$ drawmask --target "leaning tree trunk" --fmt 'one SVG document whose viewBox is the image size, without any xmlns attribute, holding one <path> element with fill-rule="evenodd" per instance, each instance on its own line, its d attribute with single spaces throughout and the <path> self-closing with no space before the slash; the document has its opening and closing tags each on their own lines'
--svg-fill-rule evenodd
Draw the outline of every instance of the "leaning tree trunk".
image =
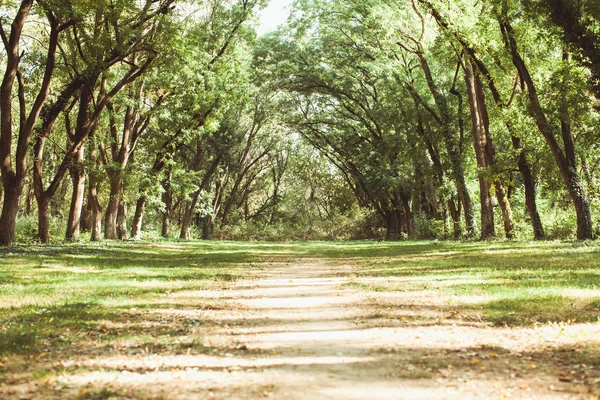
<svg viewBox="0 0 600 400">
<path fill-rule="evenodd" d="M 464 64 L 465 76 L 472 123 L 472 128 L 473 144 L 475 152 L 478 170 L 478 177 L 480 192 L 481 237 L 484 240 L 495 236 L 494 213 L 491 191 L 491 185 L 488 178 L 487 180 L 483 171 L 489 167 L 486 155 L 486 148 L 488 147 L 485 117 L 478 91 L 481 89 L 478 85 L 471 61 L 467 59 Z"/>
<path fill-rule="evenodd" d="M 575 208 L 577 220 L 577 239 L 582 240 L 593 239 L 593 229 L 589 202 L 583 185 L 576 168 L 574 145 L 570 127 L 565 120 L 561 123 L 564 153 L 556 138 L 540 102 L 534 81 L 519 51 L 512 26 L 508 21 L 506 15 L 502 15 L 499 20 L 500 26 L 506 46 L 511 55 L 513 63 L 518 72 L 521 79 L 525 84 L 528 92 L 530 108 L 538 129 L 544 138 L 550 149 L 561 172 L 564 182 L 567 187 Z"/>
<path fill-rule="evenodd" d="M 505 233 L 505 237 L 508 239 L 513 239 L 514 235 L 514 220 L 511 206 L 505 189 L 501 182 L 495 182 L 496 196 L 502 213 Z"/>
<path fill-rule="evenodd" d="M 132 228 L 131 233 L 132 239 L 137 240 L 141 240 L 142 224 L 143 216 L 145 209 L 147 196 L 143 193 L 136 203 L 136 207 L 134 217 L 132 223 Z"/>
<path fill-rule="evenodd" d="M 513 148 L 521 150 L 517 161 L 517 165 L 523 180 L 525 192 L 525 201 L 527 212 L 529 216 L 535 240 L 545 240 L 545 233 L 537 207 L 536 194 L 536 184 L 529 164 L 527 161 L 525 151 L 521 146 L 519 137 L 513 135 L 512 138 Z"/>
<path fill-rule="evenodd" d="M 439 111 L 441 123 L 442 133 L 447 151 L 450 161 L 452 173 L 457 189 L 460 201 L 464 209 L 464 215 L 466 228 L 468 236 L 472 236 L 476 233 L 475 216 L 472 201 L 468 191 L 464 174 L 464 169 L 463 160 L 458 147 L 454 133 L 452 129 L 452 118 L 446 96 L 444 96 L 434 79 L 423 49 L 421 48 L 418 53 L 421 66 L 424 73 L 429 90 Z"/>
<path fill-rule="evenodd" d="M 72 181 L 72 195 L 66 232 L 66 239 L 75 241 L 79 240 L 80 234 L 80 225 L 85 193 L 85 175 L 83 162 L 84 160 L 84 147 L 82 146 L 77 153 L 73 164 L 70 168 L 70 173 Z"/>
</svg>

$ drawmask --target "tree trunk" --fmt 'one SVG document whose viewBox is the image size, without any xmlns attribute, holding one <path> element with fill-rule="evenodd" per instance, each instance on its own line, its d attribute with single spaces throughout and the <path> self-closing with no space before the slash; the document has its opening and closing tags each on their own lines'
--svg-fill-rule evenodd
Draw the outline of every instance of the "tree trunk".
<svg viewBox="0 0 600 400">
<path fill-rule="evenodd" d="M 202 223 L 202 239 L 204 240 L 210 240 L 214 231 L 214 219 L 211 215 L 207 215 L 209 216 L 204 217 Z"/>
<path fill-rule="evenodd" d="M 481 239 L 484 240 L 491 238 L 495 236 L 494 213 L 491 191 L 491 186 L 484 177 L 480 175 L 478 179 L 480 188 L 481 218 Z"/>
<path fill-rule="evenodd" d="M 33 205 L 35 197 L 33 186 L 32 183 L 28 184 L 25 210 L 25 215 L 30 216 L 32 213 Z M 1 192 L 0 194 L 0 200 L 1 198 Z"/>
<path fill-rule="evenodd" d="M 460 239 L 461 235 L 462 235 L 462 231 L 460 223 L 460 215 L 461 211 L 459 206 L 458 208 L 454 200 L 450 199 L 448 203 L 450 214 L 453 221 L 453 231 L 454 239 Z"/>
<path fill-rule="evenodd" d="M 164 239 L 169 237 L 170 229 L 170 210 L 169 210 L 162 213 L 161 235 Z"/>
<path fill-rule="evenodd" d="M 532 77 L 519 51 L 514 32 L 505 12 L 499 19 L 500 27 L 507 48 L 511 55 L 513 63 L 518 72 L 521 79 L 527 87 L 531 112 L 539 130 L 549 147 L 561 172 L 564 181 L 570 194 L 575 208 L 577 219 L 577 240 L 593 239 L 593 229 L 589 202 L 576 167 L 575 153 L 572 135 L 567 121 L 562 121 L 561 127 L 564 153 L 556 138 L 539 100 L 537 90 Z"/>
<path fill-rule="evenodd" d="M 105 214 L 105 230 L 104 235 L 105 239 L 117 239 L 117 221 L 119 208 L 121 187 L 121 181 L 119 172 L 114 172 L 115 176 L 110 177 L 110 196 L 108 205 Z"/>
<path fill-rule="evenodd" d="M 4 195 L 2 212 L 0 216 L 0 245 L 7 246 L 11 246 L 13 243 L 16 230 L 16 221 L 19 209 L 19 201 L 22 191 L 22 186 L 17 184 L 15 185 L 9 185 L 5 181 L 3 185 Z"/>
<path fill-rule="evenodd" d="M 90 231 L 91 229 L 91 206 L 87 200 L 84 204 L 82 211 L 81 217 L 80 226 L 81 231 Z"/>
<path fill-rule="evenodd" d="M 524 183 L 526 208 L 529 216 L 533 231 L 535 240 L 545 240 L 545 233 L 537 207 L 536 196 L 536 185 L 529 164 L 526 160 L 524 149 L 520 154 L 518 160 L 518 167 Z M 514 144 L 515 140 L 519 140 L 516 136 L 513 140 L 513 147 L 520 148 L 520 143 Z"/>
<path fill-rule="evenodd" d="M 96 182 L 90 179 L 90 185 L 88 191 L 88 204 L 90 205 L 91 215 L 90 230 L 91 228 L 91 241 L 101 241 L 102 237 L 101 227 L 102 217 L 102 209 L 99 203 L 98 198 L 98 187 Z"/>
<path fill-rule="evenodd" d="M 475 152 L 478 170 L 478 177 L 480 192 L 481 237 L 484 240 L 495 236 L 494 213 L 491 191 L 491 185 L 488 179 L 484 176 L 485 169 L 489 167 L 486 152 L 488 145 L 486 130 L 486 124 L 482 101 L 479 91 L 482 89 L 476 78 L 472 64 L 470 60 L 465 60 L 464 66 L 466 83 L 469 102 L 472 124 L 473 145 Z"/>
<path fill-rule="evenodd" d="M 134 240 L 141 240 L 142 224 L 143 216 L 145 209 L 146 202 L 147 198 L 144 193 L 137 201 L 136 206 L 134 217 L 132 223 L 132 228 L 131 235 Z"/>
<path fill-rule="evenodd" d="M 461 171 L 458 175 L 459 181 L 455 183 L 457 183 L 458 198 L 463 207 L 464 211 L 464 215 L 466 231 L 466 235 L 470 237 L 474 236 L 476 233 L 475 214 L 473 208 L 473 204 L 469 194 L 463 172 Z"/>
<path fill-rule="evenodd" d="M 66 233 L 66 239 L 69 240 L 78 241 L 80 236 L 80 224 L 83 205 L 85 194 L 85 175 L 83 162 L 84 160 L 84 147 L 82 146 L 77 153 L 73 164 L 70 168 L 70 173 L 72 181 L 72 195 Z"/>
<path fill-rule="evenodd" d="M 398 210 L 391 210 L 385 214 L 386 234 L 386 240 L 391 241 L 400 240 L 402 232 L 401 231 L 401 225 L 400 216 Z"/>
<path fill-rule="evenodd" d="M 49 207 L 50 197 L 43 194 L 37 197 L 38 213 L 38 237 L 42 243 L 49 243 Z"/>
<path fill-rule="evenodd" d="M 171 181 L 172 175 L 172 168 L 169 166 L 168 170 L 162 185 L 164 190 L 162 194 L 162 199 L 164 206 L 164 210 L 162 213 L 162 221 L 161 234 L 163 238 L 168 238 L 169 234 L 169 220 L 171 215 L 172 209 Z"/>
<path fill-rule="evenodd" d="M 187 240 L 191 239 L 191 235 L 190 226 L 193 214 L 193 210 L 195 209 L 195 199 L 196 201 L 199 193 L 195 192 L 193 200 L 186 202 L 184 210 L 183 218 L 181 224 L 180 239 Z"/>
<path fill-rule="evenodd" d="M 496 192 L 496 196 L 500 207 L 502 212 L 505 234 L 506 239 L 514 239 L 514 222 L 511 205 L 505 190 L 504 186 L 499 182 L 495 183 Z"/>
<path fill-rule="evenodd" d="M 442 133 L 449 158 L 453 177 L 458 191 L 459 199 L 463 206 L 464 212 L 465 223 L 468 236 L 472 236 L 476 233 L 475 218 L 473 206 L 467 187 L 464 174 L 463 158 L 461 155 L 459 147 L 452 129 L 452 118 L 446 97 L 441 91 L 434 79 L 423 49 L 421 48 L 417 54 L 429 88 L 439 112 Z"/>
<path fill-rule="evenodd" d="M 577 219 L 577 240 L 584 240 L 593 239 L 593 230 L 590 205 L 582 182 L 577 171 L 573 170 L 570 168 L 566 178 L 569 191 L 575 207 Z"/>
<path fill-rule="evenodd" d="M 118 209 L 116 225 L 117 235 L 118 240 L 127 240 L 126 212 L 126 207 L 124 201 L 121 199 L 119 202 Z"/>
<path fill-rule="evenodd" d="M 30 137 L 33 124 L 25 124 L 22 117 L 20 122 L 19 143 L 16 154 L 16 170 L 12 167 L 13 153 L 12 149 L 13 131 L 13 84 L 19 73 L 19 64 L 22 57 L 20 47 L 22 31 L 34 2 L 30 0 L 22 1 L 11 27 L 10 38 L 3 34 L 4 51 L 3 64 L 5 70 L 0 89 L 0 170 L 2 178 L 4 195 L 2 211 L 0 215 L 0 245 L 11 246 L 14 239 L 20 198 L 23 190 L 24 181 L 26 174 L 27 146 L 22 146 L 21 143 L 27 143 Z M 53 24 L 49 51 L 47 61 L 47 72 L 52 70 L 54 66 L 54 56 L 51 49 L 56 50 L 57 39 L 56 28 L 57 24 Z M 47 97 L 50 83 L 46 75 L 39 96 L 43 103 Z M 35 108 L 36 114 L 40 108 Z M 37 115 L 33 120 L 37 120 Z"/>
<path fill-rule="evenodd" d="M 404 219 L 405 227 L 405 231 L 409 238 L 412 238 L 414 234 L 414 222 L 412 213 L 410 205 L 410 198 L 406 195 L 401 195 L 401 199 L 403 210 Z"/>
</svg>

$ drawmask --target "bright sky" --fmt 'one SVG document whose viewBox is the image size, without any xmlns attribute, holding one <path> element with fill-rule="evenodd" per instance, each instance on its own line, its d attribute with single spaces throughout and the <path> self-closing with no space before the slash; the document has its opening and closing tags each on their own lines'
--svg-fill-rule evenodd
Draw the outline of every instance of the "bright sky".
<svg viewBox="0 0 600 400">
<path fill-rule="evenodd" d="M 261 35 L 276 29 L 278 25 L 282 24 L 286 21 L 289 14 L 289 6 L 292 2 L 292 0 L 270 0 L 269 5 L 260 13 L 260 24 L 258 28 L 258 34 Z"/>
</svg>

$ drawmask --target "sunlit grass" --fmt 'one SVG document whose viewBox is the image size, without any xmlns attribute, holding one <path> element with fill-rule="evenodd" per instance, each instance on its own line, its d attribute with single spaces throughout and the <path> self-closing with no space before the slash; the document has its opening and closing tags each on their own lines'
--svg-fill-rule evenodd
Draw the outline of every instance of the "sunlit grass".
<svg viewBox="0 0 600 400">
<path fill-rule="evenodd" d="M 276 350 L 289 346 L 292 341 L 314 345 L 355 340 L 372 343 L 371 335 L 402 329 L 399 341 L 386 344 L 412 355 L 407 360 L 414 369 L 398 368 L 394 376 L 404 379 L 432 379 L 449 365 L 466 370 L 472 367 L 471 359 L 439 354 L 430 358 L 421 358 L 421 352 L 446 346 L 451 324 L 478 332 L 533 332 L 531 336 L 545 335 L 566 348 L 553 354 L 565 362 L 600 365 L 597 355 L 597 324 L 600 317 L 600 255 L 597 243 L 543 242 L 499 242 L 417 242 L 395 243 L 357 242 L 243 243 L 235 242 L 187 242 L 76 244 L 0 249 L 0 380 L 35 381 L 53 393 L 54 387 L 71 384 L 78 388 L 73 399 L 148 398 L 145 388 L 176 379 L 220 379 L 233 366 L 251 375 L 258 368 L 281 368 L 281 364 L 302 366 L 355 363 L 357 368 L 388 356 L 387 350 L 353 358 L 345 356 L 268 358 L 264 350 L 220 341 L 218 336 L 228 332 L 253 332 L 245 307 L 283 309 L 276 319 L 258 321 L 263 336 Z M 342 265 L 351 267 L 326 269 L 328 282 L 347 282 L 360 296 L 331 298 L 329 293 L 310 292 L 311 296 L 261 298 L 261 293 L 245 298 L 242 307 L 233 288 L 245 290 L 270 269 L 294 262 L 297 269 L 307 265 Z M 300 324 L 297 314 L 288 314 L 285 308 L 315 310 L 326 304 L 339 310 L 363 305 L 354 303 L 357 297 L 368 303 L 369 314 L 349 322 L 352 329 L 315 330 Z M 134 380 L 140 387 L 131 392 L 123 392 Z M 512 350 L 493 349 L 486 351 L 506 355 Z M 579 343 L 593 346 L 581 355 Z M 318 285 L 319 279 L 311 279 L 301 285 Z M 293 327 L 290 331 L 280 330 L 282 326 Z"/>
<path fill-rule="evenodd" d="M 60 348 L 80 339 L 78 335 L 96 336 L 97 329 L 101 338 L 132 336 L 139 342 L 135 329 L 131 332 L 108 330 L 103 333 L 103 327 L 116 324 L 124 318 L 144 323 L 138 312 L 130 312 L 130 309 L 143 310 L 158 308 L 174 293 L 204 290 L 253 275 L 260 274 L 263 261 L 285 262 L 290 256 L 282 252 L 283 246 L 255 244 L 202 242 L 198 243 L 90 244 L 72 244 L 61 246 L 18 247 L 0 250 L 0 355 L 39 353 L 44 350 L 40 343 Z M 165 337 L 180 334 L 177 327 Z M 185 300 L 180 297 L 178 307 L 185 307 Z M 151 342 L 153 338 L 148 336 L 147 341 Z"/>
<path fill-rule="evenodd" d="M 366 290 L 383 292 L 388 291 L 426 291 L 434 298 L 445 299 L 449 307 L 458 308 L 466 313 L 500 325 L 525 325 L 557 321 L 595 322 L 600 320 L 600 251 L 597 243 L 547 242 L 536 243 L 522 242 L 507 242 L 427 243 L 381 244 L 371 249 L 350 247 L 326 250 L 325 254 L 333 260 L 354 264 L 361 268 L 361 275 L 350 284 Z"/>
</svg>

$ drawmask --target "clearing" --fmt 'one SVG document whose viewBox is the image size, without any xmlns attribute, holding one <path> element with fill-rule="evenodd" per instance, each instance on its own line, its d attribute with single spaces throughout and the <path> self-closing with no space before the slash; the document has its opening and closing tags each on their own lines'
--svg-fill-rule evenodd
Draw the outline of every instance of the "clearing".
<svg viewBox="0 0 600 400">
<path fill-rule="evenodd" d="M 319 243 L 273 244 L 184 242 L 12 248 L 0 253 L 0 393 L 1 399 L 187 399 L 224 398 L 341 399 L 449 399 L 490 398 L 597 399 L 600 392 L 600 290 L 598 244 L 550 243 Z"/>
</svg>

